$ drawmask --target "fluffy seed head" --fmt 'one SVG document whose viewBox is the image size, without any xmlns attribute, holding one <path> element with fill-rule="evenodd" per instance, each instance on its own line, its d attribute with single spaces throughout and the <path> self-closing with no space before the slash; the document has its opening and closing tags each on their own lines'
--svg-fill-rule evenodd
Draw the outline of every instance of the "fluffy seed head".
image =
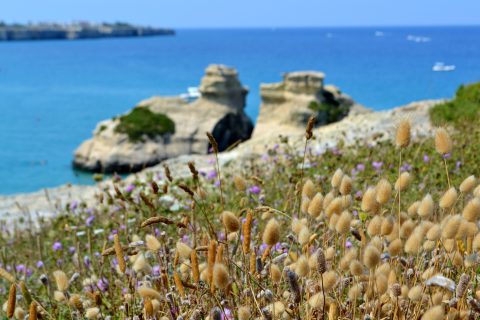
<svg viewBox="0 0 480 320">
<path fill-rule="evenodd" d="M 278 283 L 281 279 L 282 273 L 280 269 L 277 264 L 272 264 L 270 267 L 270 273 L 272 280 L 274 283 Z"/>
<path fill-rule="evenodd" d="M 422 200 L 418 208 L 417 212 L 419 216 L 423 218 L 427 218 L 433 214 L 434 207 L 434 203 L 432 198 L 430 194 L 427 194 Z"/>
<path fill-rule="evenodd" d="M 341 234 L 346 234 L 348 231 L 349 233 L 351 220 L 352 219 L 351 214 L 347 211 L 343 211 L 338 220 L 336 224 L 336 231 Z"/>
<path fill-rule="evenodd" d="M 381 232 L 381 228 L 383 220 L 384 219 L 380 216 L 375 216 L 369 223 L 367 229 L 367 233 L 372 237 L 379 235 Z"/>
<path fill-rule="evenodd" d="M 161 248 L 161 244 L 160 243 L 155 236 L 153 236 L 149 234 L 147 234 L 145 238 L 146 245 L 148 249 L 155 252 L 159 250 Z"/>
<path fill-rule="evenodd" d="M 451 152 L 453 145 L 452 141 L 449 134 L 448 133 L 444 128 L 439 128 L 436 130 L 435 137 L 435 145 L 436 151 L 442 155 L 444 155 Z"/>
<path fill-rule="evenodd" d="M 236 215 L 233 213 L 229 211 L 224 211 L 222 214 L 222 220 L 223 224 L 229 233 L 230 232 L 235 232 L 239 230 L 240 226 L 240 222 Z"/>
<path fill-rule="evenodd" d="M 233 178 L 234 185 L 237 191 L 245 191 L 247 187 L 247 183 L 246 182 L 241 176 L 235 175 Z"/>
<path fill-rule="evenodd" d="M 141 286 L 137 288 L 137 290 L 138 294 L 143 298 L 158 299 L 156 300 L 162 301 L 162 297 L 158 291 L 149 287 L 143 286 Z"/>
<path fill-rule="evenodd" d="M 413 287 L 409 290 L 408 297 L 409 299 L 415 302 L 420 301 L 420 300 L 422 297 L 422 286 L 420 285 L 418 285 Z"/>
<path fill-rule="evenodd" d="M 69 283 L 68 277 L 67 276 L 63 271 L 59 270 L 55 271 L 54 270 L 53 274 L 58 290 L 63 292 L 67 290 Z"/>
<path fill-rule="evenodd" d="M 15 309 L 16 301 L 16 284 L 12 283 L 10 287 L 7 303 L 6 313 L 8 318 L 9 318 L 13 317 Z"/>
<path fill-rule="evenodd" d="M 444 315 L 445 315 L 443 306 L 438 305 L 431 308 L 422 316 L 422 320 L 440 320 L 444 319 Z"/>
<path fill-rule="evenodd" d="M 373 245 L 369 245 L 365 250 L 363 260 L 364 264 L 370 269 L 374 269 L 376 266 L 380 261 L 380 253 L 378 249 L 374 246 Z"/>
<path fill-rule="evenodd" d="M 393 230 L 394 224 L 394 219 L 390 216 L 386 216 L 382 221 L 380 233 L 383 236 L 389 235 Z"/>
<path fill-rule="evenodd" d="M 298 236 L 298 240 L 301 245 L 304 245 L 309 242 L 310 238 L 310 231 L 308 227 L 306 226 L 304 226 L 301 230 Z"/>
<path fill-rule="evenodd" d="M 97 319 L 100 313 L 100 309 L 97 307 L 92 307 L 94 308 L 89 308 L 86 310 L 85 317 L 88 319 Z"/>
<path fill-rule="evenodd" d="M 405 119 L 404 119 L 402 120 L 401 120 L 397 127 L 395 143 L 396 143 L 397 147 L 404 148 L 408 146 L 410 142 L 410 136 L 411 125 L 409 120 Z"/>
<path fill-rule="evenodd" d="M 418 232 L 413 232 L 415 233 L 412 233 L 405 243 L 405 252 L 410 254 L 414 255 L 418 253 L 421 247 L 421 240 L 422 240 Z"/>
<path fill-rule="evenodd" d="M 385 293 L 388 289 L 388 280 L 386 276 L 382 274 L 378 274 L 380 275 L 377 275 L 375 280 L 377 292 L 381 295 Z"/>
<path fill-rule="evenodd" d="M 251 211 L 248 211 L 247 214 L 246 219 L 242 227 L 243 233 L 243 244 L 242 242 L 243 252 L 246 254 L 250 252 L 251 231 L 253 216 Z"/>
<path fill-rule="evenodd" d="M 406 171 L 401 173 L 395 184 L 395 190 L 398 191 L 404 191 L 408 186 L 411 180 L 411 175 L 407 172 Z"/>
<path fill-rule="evenodd" d="M 183 242 L 178 241 L 176 244 L 176 249 L 179 255 L 184 259 L 189 259 L 191 254 L 191 250 L 192 250 L 188 245 Z"/>
<path fill-rule="evenodd" d="M 222 289 L 226 288 L 229 282 L 228 273 L 227 267 L 222 263 L 215 263 L 215 265 L 213 268 L 213 281 L 216 287 Z"/>
<path fill-rule="evenodd" d="M 381 179 L 378 183 L 376 187 L 376 192 L 377 190 L 376 197 L 376 201 L 381 204 L 383 205 L 383 204 L 387 203 L 391 196 L 392 188 L 391 184 L 385 179 Z"/>
<path fill-rule="evenodd" d="M 323 195 L 320 193 L 316 193 L 312 200 L 310 202 L 307 210 L 308 214 L 314 218 L 318 217 L 320 214 L 322 210 L 323 199 Z"/>
<path fill-rule="evenodd" d="M 249 320 L 251 318 L 251 314 L 250 309 L 248 306 L 240 306 L 238 310 L 238 316 L 239 320 Z"/>
<path fill-rule="evenodd" d="M 339 190 L 342 195 L 347 195 L 351 193 L 352 189 L 352 180 L 348 175 L 344 175 L 342 178 L 340 185 Z"/>
<path fill-rule="evenodd" d="M 439 206 L 443 209 L 448 209 L 452 207 L 455 203 L 457 199 L 458 195 L 456 189 L 453 187 L 452 187 L 446 191 L 441 198 L 439 202 Z"/>
<path fill-rule="evenodd" d="M 342 181 L 343 175 L 344 175 L 342 170 L 341 169 L 337 169 L 332 177 L 331 182 L 332 187 L 335 188 L 339 188 Z"/>
<path fill-rule="evenodd" d="M 302 191 L 302 197 L 306 197 L 310 199 L 313 198 L 316 192 L 315 191 L 315 187 L 313 182 L 309 179 L 307 179 L 303 186 Z"/>
<path fill-rule="evenodd" d="M 469 193 L 473 191 L 476 186 L 477 182 L 475 177 L 476 176 L 472 175 L 468 177 L 460 184 L 459 190 L 463 193 Z"/>
<path fill-rule="evenodd" d="M 120 242 L 119 236 L 120 235 L 116 234 L 114 236 L 114 248 L 118 263 L 118 266 L 121 273 L 125 273 L 126 267 L 123 251 L 123 249 Z"/>
<path fill-rule="evenodd" d="M 427 239 L 431 241 L 435 241 L 439 239 L 441 235 L 442 231 L 440 225 L 436 224 L 429 229 L 426 235 Z"/>
<path fill-rule="evenodd" d="M 297 261 L 295 270 L 297 274 L 301 277 L 304 277 L 308 275 L 309 269 L 308 260 L 305 255 L 302 255 Z"/>
<path fill-rule="evenodd" d="M 374 212 L 378 206 L 377 204 L 376 197 L 376 190 L 373 188 L 368 188 L 366 192 L 364 194 L 362 199 L 361 208 L 364 211 L 370 212 Z"/>
<path fill-rule="evenodd" d="M 472 198 L 474 199 L 470 200 L 464 208 L 462 214 L 464 218 L 468 221 L 472 222 L 476 222 L 478 218 L 480 215 L 480 199 L 478 198 Z"/>
<path fill-rule="evenodd" d="M 275 245 L 279 240 L 280 238 L 280 226 L 276 219 L 272 217 L 269 221 L 264 229 L 263 238 L 262 238 L 264 243 L 271 246 Z"/>
<path fill-rule="evenodd" d="M 403 246 L 401 239 L 398 238 L 394 240 L 389 244 L 388 250 L 391 256 L 397 256 L 401 254 Z"/>
<path fill-rule="evenodd" d="M 349 268 L 352 275 L 357 276 L 359 276 L 363 274 L 363 266 L 359 261 L 355 259 L 356 260 L 351 261 Z"/>
<path fill-rule="evenodd" d="M 343 202 L 341 197 L 337 197 L 333 199 L 328 206 L 325 211 L 326 216 L 329 218 L 334 214 L 339 215 L 342 210 L 343 206 Z"/>
<path fill-rule="evenodd" d="M 453 239 L 457 233 L 458 230 L 462 221 L 462 219 L 460 215 L 454 215 L 456 216 L 451 216 L 447 221 L 442 231 L 442 237 L 446 239 Z"/>
</svg>

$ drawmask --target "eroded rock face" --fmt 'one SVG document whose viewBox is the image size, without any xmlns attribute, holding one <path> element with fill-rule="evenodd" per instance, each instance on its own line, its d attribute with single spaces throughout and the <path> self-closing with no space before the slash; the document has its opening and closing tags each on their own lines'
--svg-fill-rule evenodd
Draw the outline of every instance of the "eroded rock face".
<svg viewBox="0 0 480 320">
<path fill-rule="evenodd" d="M 82 143 L 74 153 L 73 165 L 78 168 L 96 172 L 133 172 L 156 164 L 165 159 L 187 154 L 207 154 L 209 146 L 205 133 L 211 131 L 218 143 L 221 151 L 239 140 L 243 141 L 250 138 L 253 128 L 253 122 L 244 114 L 245 100 L 248 90 L 241 85 L 236 70 L 222 65 L 211 65 L 206 70 L 206 75 L 202 78 L 199 90 L 202 96 L 194 102 L 189 103 L 178 97 L 154 97 L 140 102 L 137 107 L 144 108 L 149 108 L 152 112 L 165 114 L 175 122 L 175 133 L 150 138 L 146 137 L 141 142 L 132 142 L 127 135 L 114 132 L 119 120 L 107 120 L 99 123 L 93 133 L 94 137 Z"/>
<path fill-rule="evenodd" d="M 351 112 L 359 113 L 366 112 L 365 108 L 355 104 L 353 100 L 347 95 L 343 93 L 336 87 L 332 85 L 324 85 L 325 74 L 314 71 L 299 71 L 285 74 L 282 82 L 270 84 L 262 84 L 260 89 L 262 102 L 256 126 L 254 132 L 254 136 L 261 136 L 270 132 L 289 132 L 293 131 L 304 130 L 308 120 L 311 115 L 317 115 L 316 125 L 319 126 L 331 123 L 340 120 L 346 116 Z"/>
</svg>

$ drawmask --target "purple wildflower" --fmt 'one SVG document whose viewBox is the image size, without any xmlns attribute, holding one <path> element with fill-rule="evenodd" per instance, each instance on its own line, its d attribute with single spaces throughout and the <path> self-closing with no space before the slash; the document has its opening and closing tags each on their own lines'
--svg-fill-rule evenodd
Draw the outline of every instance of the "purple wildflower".
<svg viewBox="0 0 480 320">
<path fill-rule="evenodd" d="M 356 170 L 359 171 L 364 171 L 365 169 L 365 165 L 363 163 L 359 163 L 358 165 L 357 163 Z"/>
<path fill-rule="evenodd" d="M 428 155 L 426 154 L 424 154 L 423 159 L 424 163 L 429 163 L 429 159 L 430 160 Z"/>
<path fill-rule="evenodd" d="M 55 251 L 62 250 L 63 247 L 61 243 L 57 241 L 58 242 L 54 242 L 52 246 L 52 249 Z"/>
<path fill-rule="evenodd" d="M 133 184 L 129 184 L 125 189 L 125 192 L 130 193 L 137 187 Z"/>
<path fill-rule="evenodd" d="M 24 273 L 26 270 L 26 268 L 24 264 L 18 264 L 20 265 L 16 265 L 15 269 L 17 273 Z"/>
<path fill-rule="evenodd" d="M 38 262 L 37 260 L 36 267 L 38 268 L 42 268 L 44 265 L 43 261 L 39 260 Z"/>
<path fill-rule="evenodd" d="M 212 180 L 216 178 L 217 176 L 217 172 L 214 170 L 212 170 L 207 173 L 207 178 L 208 180 Z"/>
<path fill-rule="evenodd" d="M 372 165 L 375 169 L 376 170 L 380 170 L 383 165 L 383 162 L 380 162 L 374 161 L 373 160 Z"/>
<path fill-rule="evenodd" d="M 252 185 L 249 189 L 249 192 L 253 194 L 259 194 L 261 192 L 261 188 L 259 186 L 255 185 L 253 187 Z"/>
<path fill-rule="evenodd" d="M 86 219 L 86 226 L 91 226 L 91 224 L 95 218 L 96 217 L 92 215 L 90 216 Z"/>
<path fill-rule="evenodd" d="M 78 206 L 78 201 L 72 201 L 70 204 L 70 208 L 72 211 L 76 209 Z"/>
</svg>

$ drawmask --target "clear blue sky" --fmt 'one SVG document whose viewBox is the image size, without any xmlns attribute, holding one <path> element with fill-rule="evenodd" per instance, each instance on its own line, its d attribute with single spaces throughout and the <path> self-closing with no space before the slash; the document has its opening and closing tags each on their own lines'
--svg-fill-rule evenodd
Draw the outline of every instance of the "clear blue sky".
<svg viewBox="0 0 480 320">
<path fill-rule="evenodd" d="M 124 21 L 142 24 L 180 28 L 211 27 L 290 27 L 313 26 L 349 26 L 462 25 L 480 25 L 480 0 L 240 0 L 116 0 L 0 0 L 0 19 L 8 22 L 47 21 L 59 21 L 66 22 L 74 20 L 113 21 Z"/>
</svg>

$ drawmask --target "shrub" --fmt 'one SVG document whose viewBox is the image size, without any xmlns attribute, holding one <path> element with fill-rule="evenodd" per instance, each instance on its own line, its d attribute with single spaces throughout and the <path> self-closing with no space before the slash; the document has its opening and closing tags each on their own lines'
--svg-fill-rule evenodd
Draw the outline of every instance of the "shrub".
<svg viewBox="0 0 480 320">
<path fill-rule="evenodd" d="M 175 123 L 167 115 L 160 113 L 155 113 L 146 107 L 135 107 L 131 112 L 119 118 L 119 124 L 115 127 L 115 132 L 128 134 L 129 140 L 133 142 L 142 141 L 144 136 L 152 138 L 169 133 L 171 134 L 175 133 Z"/>
<path fill-rule="evenodd" d="M 480 114 L 480 82 L 473 84 L 459 87 L 453 100 L 434 106 L 430 112 L 430 117 L 433 124 L 437 125 L 452 124 L 457 127 L 473 120 Z"/>
<path fill-rule="evenodd" d="M 335 122 L 340 120 L 348 114 L 349 109 L 347 106 L 335 104 L 327 103 L 320 103 L 316 101 L 311 101 L 308 107 L 312 111 L 325 114 L 325 119 L 327 124 Z"/>
</svg>

